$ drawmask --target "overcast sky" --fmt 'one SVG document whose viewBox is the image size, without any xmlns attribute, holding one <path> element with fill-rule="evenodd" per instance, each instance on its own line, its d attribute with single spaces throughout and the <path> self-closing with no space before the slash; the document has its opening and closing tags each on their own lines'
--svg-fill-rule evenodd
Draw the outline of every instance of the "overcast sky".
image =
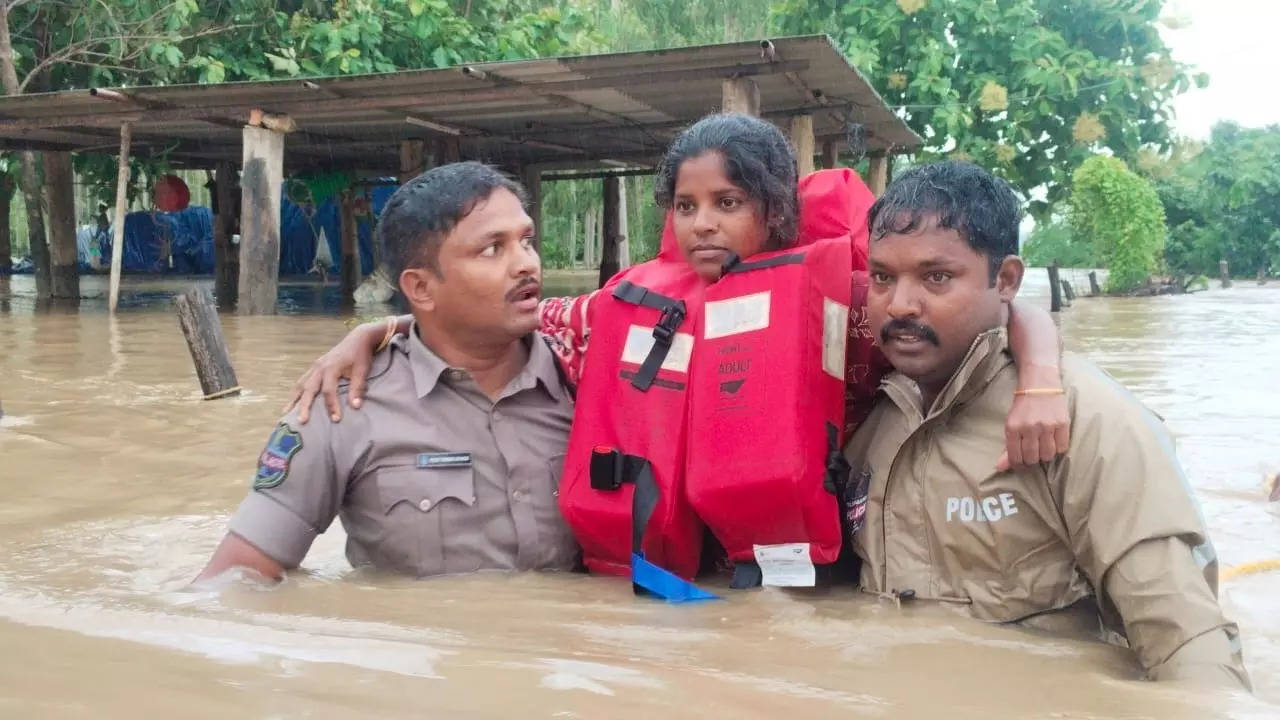
<svg viewBox="0 0 1280 720">
<path fill-rule="evenodd" d="M 1233 120 L 1251 128 L 1280 122 L 1280 0 L 1168 0 L 1165 15 L 1180 18 L 1188 26 L 1162 31 L 1166 41 L 1173 49 L 1175 60 L 1193 64 L 1210 75 L 1210 86 L 1204 90 L 1193 89 L 1176 100 L 1177 117 L 1175 126 L 1179 134 L 1200 139 L 1206 138 L 1213 124 L 1220 120 Z"/>
</svg>

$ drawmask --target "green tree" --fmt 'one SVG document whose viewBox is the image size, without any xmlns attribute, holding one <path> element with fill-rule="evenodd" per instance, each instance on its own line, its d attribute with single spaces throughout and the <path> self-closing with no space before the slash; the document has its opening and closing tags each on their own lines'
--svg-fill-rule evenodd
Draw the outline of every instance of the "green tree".
<svg viewBox="0 0 1280 720">
<path fill-rule="evenodd" d="M 1022 255 L 1026 263 L 1031 266 L 1041 267 L 1057 263 L 1064 267 L 1077 268 L 1086 268 L 1097 267 L 1101 264 L 1097 261 L 1093 245 L 1089 242 L 1078 238 L 1067 223 L 1056 218 L 1046 223 L 1037 225 L 1022 249 Z"/>
<path fill-rule="evenodd" d="M 1095 255 L 1109 270 L 1108 291 L 1128 292 L 1146 283 L 1152 274 L 1158 270 L 1166 233 L 1164 209 L 1154 188 L 1148 180 L 1130 171 L 1123 161 L 1113 157 L 1095 156 L 1087 160 L 1074 172 L 1070 200 L 1070 224 L 1077 236 L 1092 243 Z"/>
<path fill-rule="evenodd" d="M 1248 275 L 1280 268 L 1280 160 L 1280 126 L 1257 129 L 1244 129 L 1232 123 L 1222 123 L 1215 127 L 1203 151 L 1188 159 L 1175 158 L 1152 168 L 1159 177 L 1156 186 L 1172 229 L 1164 257 L 1171 271 L 1180 274 L 1216 275 L 1219 260 L 1226 259 L 1233 273 Z"/>
<path fill-rule="evenodd" d="M 1171 100 L 1192 85 L 1187 66 L 1176 62 L 1156 29 L 1164 0 L 1121 0 L 1078 2 L 1044 0 L 784 0 L 775 7 L 775 26 L 784 34 L 826 32 L 890 104 L 901 106 L 906 121 L 925 139 L 925 159 L 947 156 L 971 160 L 993 169 L 1025 192 L 1043 186 L 1047 197 L 1031 201 L 1030 212 L 1039 220 L 1047 219 L 1050 209 L 1067 194 L 1072 170 L 1092 154 L 1104 149 L 1123 159 L 1134 160 L 1143 148 L 1169 149 Z M 1208 78 L 1198 74 L 1193 81 L 1203 86 Z"/>
</svg>

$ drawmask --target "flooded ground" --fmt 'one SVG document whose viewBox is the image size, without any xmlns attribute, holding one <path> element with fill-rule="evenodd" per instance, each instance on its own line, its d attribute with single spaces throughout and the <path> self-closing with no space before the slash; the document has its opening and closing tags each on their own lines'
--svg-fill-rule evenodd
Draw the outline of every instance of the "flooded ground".
<svg viewBox="0 0 1280 720">
<path fill-rule="evenodd" d="M 318 540 L 300 571 L 270 592 L 240 583 L 215 592 L 186 589 L 222 535 L 227 516 L 246 492 L 258 454 L 296 374 L 345 332 L 334 289 L 291 284 L 282 291 L 285 316 L 223 319 L 244 396 L 203 403 L 177 322 L 164 298 L 191 281 L 127 278 L 122 313 L 114 321 L 105 313 L 102 278 L 85 278 L 85 299 L 76 313 L 40 308 L 31 298 L 30 278 L 0 278 L 0 666 L 0 717 L 350 718 L 355 717 L 541 718 L 771 717 L 1121 718 L 1278 717 L 1280 704 L 1280 572 L 1243 576 L 1222 585 L 1227 612 L 1241 624 L 1256 694 L 1192 695 L 1138 681 L 1127 652 L 1080 637 L 1056 637 L 978 623 L 948 608 L 917 605 L 899 609 L 844 588 L 809 592 L 735 592 L 722 602 L 678 608 L 633 597 L 627 582 L 572 575 L 479 576 L 414 582 L 352 571 L 344 560 L 339 526 Z M 1280 287 L 1246 285 L 1178 298 L 1080 300 L 1060 317 L 1066 342 L 1117 376 L 1171 424 L 1225 567 L 1280 556 L 1280 507 L 1264 502 L 1263 475 L 1280 471 Z M 1036 270 L 1025 294 L 1043 298 L 1047 285 Z"/>
</svg>

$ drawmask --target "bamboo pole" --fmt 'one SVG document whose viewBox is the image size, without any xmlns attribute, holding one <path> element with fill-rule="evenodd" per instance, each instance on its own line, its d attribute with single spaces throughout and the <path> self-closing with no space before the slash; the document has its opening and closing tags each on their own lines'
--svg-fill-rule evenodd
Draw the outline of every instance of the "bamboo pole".
<svg viewBox="0 0 1280 720">
<path fill-rule="evenodd" d="M 131 124 L 126 122 L 120 125 L 120 143 L 114 217 L 113 239 L 111 265 L 109 297 L 109 312 L 114 313 L 118 306 L 123 250 L 127 195 L 126 191 L 130 176 L 129 159 L 131 140 Z"/>
</svg>

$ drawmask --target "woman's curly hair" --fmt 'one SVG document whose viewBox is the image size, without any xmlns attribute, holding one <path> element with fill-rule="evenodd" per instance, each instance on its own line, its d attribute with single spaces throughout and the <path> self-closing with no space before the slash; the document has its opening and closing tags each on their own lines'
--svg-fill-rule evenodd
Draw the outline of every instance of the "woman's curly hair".
<svg viewBox="0 0 1280 720">
<path fill-rule="evenodd" d="M 670 209 L 674 199 L 676 179 L 683 161 L 715 151 L 723 156 L 727 178 L 761 205 L 769 233 L 766 250 L 787 248 L 796 242 L 798 217 L 797 166 L 792 147 L 780 130 L 770 123 L 748 115 L 728 113 L 706 116 L 685 130 L 673 141 L 658 166 L 655 178 L 654 199 L 660 207 Z"/>
</svg>

